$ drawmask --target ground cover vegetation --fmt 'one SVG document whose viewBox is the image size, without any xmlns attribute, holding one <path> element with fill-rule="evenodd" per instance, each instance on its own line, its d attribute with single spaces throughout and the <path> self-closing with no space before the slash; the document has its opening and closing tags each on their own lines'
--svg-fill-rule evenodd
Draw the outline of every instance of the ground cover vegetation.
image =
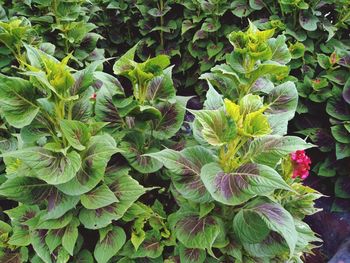
<svg viewBox="0 0 350 263">
<path fill-rule="evenodd" d="M 306 255 L 321 244 L 321 240 L 304 221 L 305 217 L 320 211 L 313 202 L 323 195 L 305 184 L 305 178 L 320 176 L 322 184 L 330 188 L 333 201 L 332 211 L 347 211 L 350 192 L 347 160 L 350 156 L 349 126 L 350 80 L 349 76 L 350 48 L 349 36 L 350 10 L 348 1 L 286 1 L 258 0 L 217 1 L 61 0 L 28 0 L 24 1 L 0 1 L 0 174 L 0 217 L 0 262 L 117 262 L 121 263 L 138 262 L 304 262 Z"/>
</svg>

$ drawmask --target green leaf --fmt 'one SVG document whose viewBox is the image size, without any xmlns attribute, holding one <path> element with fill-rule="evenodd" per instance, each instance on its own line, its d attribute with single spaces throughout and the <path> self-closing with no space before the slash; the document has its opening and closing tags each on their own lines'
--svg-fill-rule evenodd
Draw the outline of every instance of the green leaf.
<svg viewBox="0 0 350 263">
<path fill-rule="evenodd" d="M 122 154 L 128 161 L 131 166 L 138 171 L 142 173 L 152 173 L 159 170 L 162 165 L 159 161 L 145 155 L 159 150 L 151 146 L 148 147 L 148 149 L 145 149 L 145 136 L 140 133 L 132 133 L 126 140 L 122 142 L 120 146 L 124 151 Z"/>
<path fill-rule="evenodd" d="M 94 80 L 94 73 L 99 65 L 102 64 L 102 61 L 95 61 L 82 70 L 77 72 L 73 75 L 75 81 L 70 91 L 71 95 L 81 94 L 82 93 L 93 84 Z"/>
<path fill-rule="evenodd" d="M 350 104 L 350 77 L 349 77 L 345 84 L 344 83 L 344 87 L 343 90 L 342 95 L 345 101 L 349 104 Z"/>
<path fill-rule="evenodd" d="M 177 221 L 175 225 L 175 233 L 177 238 L 185 247 L 190 248 L 207 249 L 211 249 L 212 245 L 213 245 L 215 240 L 218 236 L 220 232 L 220 228 L 216 218 L 212 216 L 208 216 L 199 218 L 199 216 L 193 213 L 183 213 Z"/>
<path fill-rule="evenodd" d="M 54 186 L 49 185 L 43 181 L 35 178 L 27 177 L 15 177 L 9 179 L 3 183 L 0 187 L 0 194 L 10 199 L 27 204 L 37 204 L 47 199 L 50 193 L 54 188 Z"/>
<path fill-rule="evenodd" d="M 64 234 L 65 229 L 63 228 L 61 229 L 53 229 L 48 231 L 45 237 L 45 242 L 49 249 L 50 253 L 52 253 L 62 242 L 62 238 Z"/>
<path fill-rule="evenodd" d="M 91 229 L 97 229 L 105 227 L 113 222 L 112 221 L 120 219 L 130 207 L 141 195 L 145 193 L 145 189 L 135 180 L 128 174 L 129 169 L 123 169 L 115 171 L 113 170 L 106 174 L 105 181 L 109 188 L 114 194 L 118 198 L 119 202 L 110 205 L 96 210 L 90 210 L 83 208 L 82 209 L 79 215 L 79 219 L 86 228 Z"/>
<path fill-rule="evenodd" d="M 49 249 L 46 244 L 45 241 L 45 236 L 47 232 L 46 230 L 33 230 L 30 236 L 31 244 L 36 254 L 46 263 L 51 263 L 51 255 Z"/>
<path fill-rule="evenodd" d="M 40 147 L 31 147 L 16 151 L 3 154 L 3 156 L 12 158 L 10 160 L 17 159 L 19 164 L 14 171 L 16 173 L 25 173 L 26 176 L 36 177 L 43 180 L 49 184 L 55 185 L 64 183 L 69 181 L 76 176 L 77 172 L 81 165 L 81 160 L 80 156 L 77 152 L 73 151 L 69 152 L 65 157 L 62 153 L 55 153 Z"/>
<path fill-rule="evenodd" d="M 100 186 L 83 195 L 80 197 L 82 205 L 86 208 L 89 209 L 96 209 L 107 206 L 118 201 L 117 197 L 114 194 L 109 188 L 108 186 L 104 184 Z"/>
<path fill-rule="evenodd" d="M 308 31 L 315 31 L 317 28 L 317 24 L 319 21 L 319 20 L 316 16 L 311 14 L 310 12 L 304 10 L 300 12 L 299 18 L 299 22 L 302 28 Z"/>
<path fill-rule="evenodd" d="M 253 162 L 270 166 L 271 167 L 275 167 L 278 162 L 285 156 L 289 154 L 298 150 L 302 150 L 314 147 L 314 145 L 308 143 L 302 139 L 298 137 L 292 136 L 287 136 L 271 135 L 258 138 L 251 142 L 249 146 L 249 153 Z"/>
<path fill-rule="evenodd" d="M 36 218 L 40 217 L 39 216 L 39 207 L 36 205 L 31 206 L 23 204 L 9 210 L 4 211 L 10 218 L 13 223 L 18 223 L 22 225 L 32 226 L 32 225 L 36 223 Z M 32 219 L 34 219 L 34 223 L 33 221 Z"/>
<path fill-rule="evenodd" d="M 215 110 L 219 109 L 224 106 L 224 103 L 223 96 L 217 92 L 209 81 L 207 81 L 209 88 L 206 94 L 206 99 L 204 103 L 204 109 L 207 110 Z"/>
<path fill-rule="evenodd" d="M 63 234 L 62 241 L 62 245 L 67 252 L 72 256 L 73 256 L 73 252 L 78 236 L 78 227 L 80 223 L 78 219 L 74 218 L 73 219 L 70 223 L 65 229 L 64 236 Z"/>
<path fill-rule="evenodd" d="M 60 120 L 60 125 L 62 132 L 64 136 L 72 147 L 80 151 L 84 150 L 85 146 L 89 139 L 90 138 L 89 129 L 87 125 L 79 121 L 71 120 Z"/>
<path fill-rule="evenodd" d="M 222 42 L 219 42 L 215 44 L 216 43 L 210 42 L 207 46 L 207 53 L 209 57 L 209 59 L 215 56 L 223 49 L 224 45 Z"/>
<path fill-rule="evenodd" d="M 103 87 L 97 92 L 95 108 L 96 120 L 98 121 L 105 122 L 109 123 L 107 127 L 112 128 L 121 128 L 124 122 L 119 111 L 115 105 L 114 106 L 113 100 L 112 98 L 114 94 L 109 91 L 106 87 Z"/>
<path fill-rule="evenodd" d="M 113 66 L 113 70 L 116 75 L 122 75 L 124 74 L 133 68 L 133 66 L 130 62 L 134 60 L 135 52 L 138 46 L 138 44 L 137 44 L 134 46 L 129 50 L 122 56 L 117 60 Z"/>
<path fill-rule="evenodd" d="M 290 256 L 292 256 L 294 252 L 296 245 L 298 237 L 293 218 L 281 205 L 274 203 L 270 201 L 266 197 L 261 199 L 257 199 L 249 203 L 242 209 L 239 212 L 235 217 L 233 222 L 234 232 L 240 235 L 240 238 L 242 238 L 248 243 L 250 243 L 245 240 L 254 239 L 256 238 L 254 236 L 258 230 L 261 238 L 262 236 L 260 231 L 267 228 L 272 231 L 276 232 L 283 237 L 283 238 L 287 243 L 289 248 Z M 260 230 L 256 225 L 258 221 L 257 216 L 262 220 L 259 223 L 261 226 Z M 253 226 L 251 225 L 255 226 L 250 230 L 249 226 Z"/>
<path fill-rule="evenodd" d="M 249 0 L 249 4 L 252 9 L 256 10 L 260 10 L 264 8 L 265 6 L 265 4 L 263 0 Z"/>
<path fill-rule="evenodd" d="M 79 197 L 77 196 L 70 196 L 66 195 L 55 188 L 53 188 L 49 193 L 47 197 L 48 204 L 46 213 L 41 217 L 45 220 L 54 219 L 60 218 L 63 215 L 68 211 L 74 208 L 75 208 L 79 201 Z"/>
<path fill-rule="evenodd" d="M 23 247 L 28 246 L 31 244 L 30 241 L 30 237 L 29 230 L 22 226 L 16 226 L 16 224 L 13 228 L 12 232 L 13 232 L 9 240 L 8 239 L 8 244 L 14 246 L 21 246 Z"/>
<path fill-rule="evenodd" d="M 350 135 L 348 130 L 342 125 L 338 125 L 331 127 L 331 131 L 333 136 L 336 140 L 337 141 L 341 143 L 346 144 L 350 143 Z"/>
<path fill-rule="evenodd" d="M 305 47 L 302 43 L 298 42 L 296 42 L 296 43 L 289 46 L 289 50 L 291 53 L 292 59 L 297 59 L 303 57 L 305 52 Z"/>
<path fill-rule="evenodd" d="M 91 137 L 87 145 L 85 150 L 81 153 L 82 159 L 82 164 L 80 169 L 72 180 L 64 184 L 57 185 L 57 188 L 64 193 L 68 195 L 80 195 L 85 193 L 89 191 L 95 187 L 103 178 L 107 164 L 112 155 L 120 150 L 116 147 L 116 143 L 114 139 L 108 134 L 104 134 Z"/>
<path fill-rule="evenodd" d="M 76 263 L 94 263 L 94 260 L 92 255 L 91 252 L 85 249 L 80 252 L 79 253 L 76 258 Z"/>
<path fill-rule="evenodd" d="M 331 116 L 339 120 L 350 120 L 350 107 L 343 99 L 343 98 L 336 96 L 332 96 L 327 102 L 326 108 L 326 112 Z"/>
<path fill-rule="evenodd" d="M 317 60 L 319 65 L 324 69 L 328 69 L 332 66 L 330 61 L 329 56 L 326 55 L 321 53 L 322 54 L 317 54 Z"/>
<path fill-rule="evenodd" d="M 191 111 L 191 113 L 195 115 L 196 119 L 201 124 L 202 128 L 201 132 L 205 140 L 211 145 L 216 146 L 220 146 L 225 144 L 236 136 L 236 126 L 234 122 L 225 116 L 225 112 L 222 110 L 201 110 L 199 111 Z"/>
<path fill-rule="evenodd" d="M 148 154 L 150 156 L 163 163 L 166 168 L 171 172 L 170 176 L 175 187 L 181 194 L 185 198 L 195 202 L 205 203 L 211 201 L 212 199 L 210 195 L 207 191 L 200 177 L 200 173 L 203 166 L 214 161 L 213 153 L 205 148 L 200 146 L 195 146 L 186 148 L 180 152 L 175 151 L 170 149 L 166 149 L 159 152 Z"/>
<path fill-rule="evenodd" d="M 267 116 L 268 116 L 270 125 L 273 131 L 273 134 L 277 134 L 284 135 L 287 131 L 288 121 L 294 117 L 295 113 L 298 103 L 298 93 L 294 83 L 290 81 L 284 83 L 275 87 L 269 95 L 267 100 L 270 104 L 269 108 L 266 112 Z"/>
<path fill-rule="evenodd" d="M 168 139 L 175 135 L 179 130 L 182 126 L 185 114 L 185 109 L 180 102 L 173 103 L 165 102 L 156 106 L 159 111 L 160 111 L 161 115 L 160 119 L 156 119 L 152 121 L 153 125 L 152 135 L 156 138 L 161 140 Z"/>
<path fill-rule="evenodd" d="M 117 254 L 117 253 L 124 244 L 126 240 L 126 236 L 124 231 L 121 227 L 114 226 L 108 231 L 109 232 L 103 236 L 105 237 L 101 239 L 101 229 L 100 232 L 100 239 L 95 246 L 94 255 L 95 258 L 98 263 L 106 263 L 108 262 L 110 258 Z"/>
<path fill-rule="evenodd" d="M 62 228 L 66 226 L 70 223 L 73 218 L 73 212 L 68 212 L 63 216 L 59 218 L 55 219 L 46 220 L 42 218 L 40 218 L 40 220 L 37 226 L 35 226 L 39 229 L 58 229 Z"/>
<path fill-rule="evenodd" d="M 248 16 L 253 10 L 250 8 L 247 2 L 248 1 L 242 0 L 238 0 L 231 3 L 231 7 L 232 13 L 236 16 L 240 18 Z"/>
<path fill-rule="evenodd" d="M 219 30 L 221 26 L 220 22 L 217 20 L 215 20 L 211 18 L 207 18 L 204 22 L 201 27 L 201 31 L 202 30 L 206 32 L 215 32 Z"/>
<path fill-rule="evenodd" d="M 242 166 L 230 173 L 225 173 L 217 163 L 210 163 L 202 167 L 201 174 L 201 178 L 207 189 L 215 200 L 227 205 L 239 205 L 258 195 L 266 195 L 272 192 L 276 189 L 280 189 L 289 190 L 289 187 L 275 170 L 265 165 L 249 163 Z"/>
<path fill-rule="evenodd" d="M 9 123 L 11 125 L 17 128 L 21 128 L 30 124 L 39 112 L 39 108 L 35 100 L 38 98 L 36 89 L 32 86 L 30 82 L 20 78 L 12 77 L 8 77 L 0 73 L 0 108 L 5 118 Z"/>
<path fill-rule="evenodd" d="M 279 63 L 284 65 L 290 62 L 292 57 L 286 44 L 286 37 L 283 35 L 281 35 L 276 38 L 272 38 L 268 40 L 268 43 L 270 47 L 272 52 L 272 56 L 271 60 Z"/>
<path fill-rule="evenodd" d="M 173 85 L 172 76 L 172 68 L 174 67 L 168 67 L 170 68 L 164 70 L 163 75 L 159 76 L 157 76 L 151 79 L 147 86 L 147 92 L 146 97 L 148 101 L 154 102 L 158 100 L 167 100 L 172 98 L 175 97 L 176 93 L 175 89 Z"/>
<path fill-rule="evenodd" d="M 183 20 L 181 30 L 181 35 L 185 34 L 186 32 L 192 28 L 196 27 L 195 23 L 194 25 L 190 20 Z"/>
<path fill-rule="evenodd" d="M 282 75 L 280 76 L 285 76 L 288 74 L 289 70 L 288 66 L 282 65 L 281 64 L 274 61 L 266 61 L 258 66 L 257 68 L 250 73 L 250 82 L 252 86 L 258 79 L 267 75 L 273 76 L 277 76 Z"/>
<path fill-rule="evenodd" d="M 187 263 L 202 263 L 204 262 L 206 258 L 206 254 L 205 250 L 203 250 L 195 248 L 186 248 L 185 246 L 181 245 L 179 246 L 180 262 Z"/>
</svg>

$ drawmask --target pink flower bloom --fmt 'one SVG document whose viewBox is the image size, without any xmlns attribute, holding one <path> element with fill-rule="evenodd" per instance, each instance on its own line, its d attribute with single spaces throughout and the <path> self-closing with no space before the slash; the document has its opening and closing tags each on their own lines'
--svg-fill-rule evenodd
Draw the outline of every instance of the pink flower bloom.
<svg viewBox="0 0 350 263">
<path fill-rule="evenodd" d="M 293 169 L 293 173 L 292 178 L 300 177 L 303 180 L 307 178 L 308 177 L 310 168 L 311 160 L 306 154 L 304 150 L 299 150 L 291 154 L 291 158 L 294 170 Z"/>
</svg>

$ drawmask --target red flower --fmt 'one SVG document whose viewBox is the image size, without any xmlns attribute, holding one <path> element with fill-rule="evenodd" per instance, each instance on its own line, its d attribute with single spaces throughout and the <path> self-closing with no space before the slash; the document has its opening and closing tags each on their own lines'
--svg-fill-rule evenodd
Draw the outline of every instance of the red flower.
<svg viewBox="0 0 350 263">
<path fill-rule="evenodd" d="M 293 174 L 292 178 L 300 177 L 303 180 L 307 178 L 308 177 L 310 168 L 311 160 L 306 154 L 304 150 L 299 150 L 291 154 L 291 158 L 294 170 L 293 169 Z"/>
</svg>

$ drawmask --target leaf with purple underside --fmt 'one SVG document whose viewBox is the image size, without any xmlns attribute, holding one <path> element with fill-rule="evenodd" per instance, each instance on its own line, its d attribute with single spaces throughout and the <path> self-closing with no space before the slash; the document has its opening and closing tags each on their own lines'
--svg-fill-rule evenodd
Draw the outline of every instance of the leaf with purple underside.
<svg viewBox="0 0 350 263">
<path fill-rule="evenodd" d="M 200 146 L 193 146 L 185 149 L 180 152 L 169 149 L 154 153 L 148 155 L 163 163 L 166 168 L 170 170 L 170 176 L 175 187 L 185 198 L 195 202 L 205 203 L 211 201 L 212 199 L 210 195 L 207 191 L 200 177 L 201 168 L 205 165 L 214 161 L 213 153 L 209 150 Z"/>
<path fill-rule="evenodd" d="M 331 116 L 337 119 L 342 120 L 350 120 L 350 107 L 342 97 L 338 96 L 333 96 L 328 100 L 326 108 L 326 112 Z"/>
<path fill-rule="evenodd" d="M 64 184 L 57 185 L 57 188 L 65 194 L 74 196 L 83 194 L 89 191 L 95 187 L 102 179 L 104 175 L 107 164 L 112 155 L 120 151 L 116 146 L 116 142 L 111 136 L 107 134 L 92 136 L 86 147 L 83 153 L 81 153 L 82 159 L 82 164 L 80 169 L 72 180 Z"/>
<path fill-rule="evenodd" d="M 175 226 L 175 233 L 178 240 L 188 248 L 211 249 L 213 244 L 220 233 L 220 227 L 217 220 L 214 216 L 208 216 L 200 218 L 197 214 L 188 212 L 190 213 L 181 213 L 177 219 Z"/>
<path fill-rule="evenodd" d="M 160 140 L 168 139 L 174 136 L 178 132 L 182 125 L 185 115 L 185 109 L 180 102 L 171 103 L 169 102 L 165 102 L 157 105 L 156 104 L 156 108 L 161 112 L 161 117 L 152 121 L 153 129 L 151 135 Z"/>
<path fill-rule="evenodd" d="M 146 155 L 159 150 L 155 147 L 149 146 L 146 149 L 145 135 L 139 132 L 133 132 L 135 133 L 130 133 L 120 145 L 121 149 L 125 151 L 121 153 L 128 161 L 131 166 L 136 170 L 142 173 L 152 173 L 159 170 L 161 168 L 162 164 L 158 161 Z"/>
<path fill-rule="evenodd" d="M 209 163 L 202 167 L 201 174 L 201 178 L 207 189 L 215 200 L 224 204 L 231 205 L 236 205 L 241 204 L 256 196 L 269 194 L 276 189 L 282 189 L 289 190 L 290 188 L 276 171 L 268 166 L 259 164 L 250 163 L 242 166 L 230 173 L 225 173 L 217 163 Z"/>
<path fill-rule="evenodd" d="M 199 248 L 186 248 L 185 246 L 181 245 L 179 246 L 180 262 L 187 263 L 202 263 L 204 262 L 206 258 L 206 254 L 205 250 L 197 249 Z"/>
<path fill-rule="evenodd" d="M 109 229 L 104 229 L 100 230 L 100 238 L 95 247 L 94 254 L 94 256 L 98 263 L 106 263 L 108 262 L 110 258 L 117 254 L 117 253 L 124 244 L 126 240 L 126 235 L 123 229 L 119 227 L 115 226 L 111 226 L 107 228 Z"/>
<path fill-rule="evenodd" d="M 80 212 L 79 217 L 80 220 L 85 227 L 89 229 L 97 229 L 105 227 L 110 224 L 114 221 L 120 219 L 124 214 L 130 207 L 141 195 L 145 193 L 145 189 L 135 180 L 128 174 L 129 169 L 120 169 L 122 170 L 108 172 L 105 177 L 105 182 L 118 199 L 119 202 L 95 210 L 91 210 L 83 208 Z"/>
<path fill-rule="evenodd" d="M 271 167 L 275 167 L 278 162 L 284 157 L 289 154 L 298 150 L 302 150 L 314 147 L 314 145 L 309 143 L 298 137 L 294 136 L 287 136 L 271 135 L 255 139 L 249 146 L 249 152 L 252 160 L 256 163 L 267 165 Z"/>
<path fill-rule="evenodd" d="M 294 117 L 298 102 L 298 93 L 294 83 L 290 81 L 288 81 L 276 87 L 272 90 L 268 96 L 267 100 L 270 106 L 266 113 L 269 119 L 269 122 L 273 131 L 273 134 L 278 134 L 282 135 L 287 132 L 288 122 L 290 120 Z"/>
<path fill-rule="evenodd" d="M 257 199 L 247 204 L 244 208 L 239 211 L 234 220 L 234 224 L 233 224 L 235 233 L 240 234 L 240 239 L 244 233 L 245 238 L 250 238 L 254 237 L 255 233 L 249 231 L 247 227 L 245 232 L 242 232 L 243 225 L 250 225 L 257 222 L 257 216 L 261 219 L 260 223 L 261 227 L 260 229 L 267 228 L 272 231 L 268 233 L 261 242 L 269 242 L 271 237 L 271 233 L 275 232 L 279 235 L 277 236 L 273 234 L 274 240 L 279 236 L 286 242 L 289 248 L 290 256 L 294 253 L 298 237 L 293 218 L 290 213 L 286 210 L 278 203 L 274 203 L 268 199 L 264 197 L 264 198 Z M 246 242 L 244 243 L 253 244 L 257 242 Z M 244 221 L 241 219 L 244 218 Z"/>
</svg>

